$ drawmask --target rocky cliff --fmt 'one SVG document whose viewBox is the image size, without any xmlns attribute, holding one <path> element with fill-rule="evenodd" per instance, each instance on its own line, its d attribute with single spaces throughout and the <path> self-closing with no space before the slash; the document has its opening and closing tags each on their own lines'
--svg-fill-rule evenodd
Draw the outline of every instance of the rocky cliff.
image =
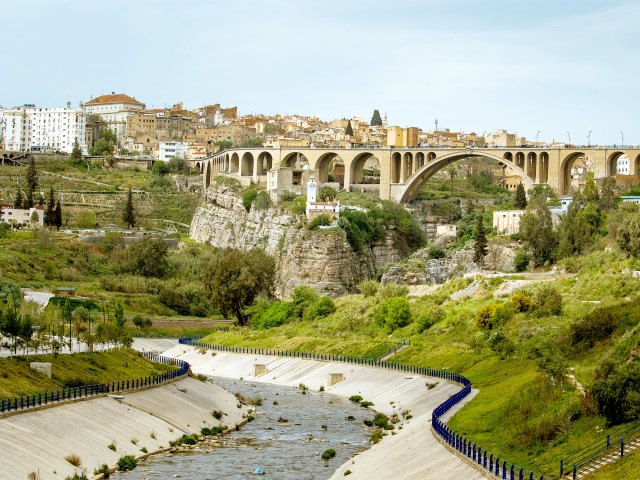
<svg viewBox="0 0 640 480">
<path fill-rule="evenodd" d="M 230 247 L 247 250 L 258 246 L 276 258 L 279 277 L 277 288 L 278 296 L 285 298 L 296 286 L 309 285 L 324 294 L 336 296 L 348 293 L 359 280 L 375 277 L 385 264 L 399 260 L 399 255 L 394 246 L 391 230 L 383 241 L 379 242 L 363 253 L 356 253 L 350 246 L 342 229 L 310 230 L 305 227 L 304 217 L 275 208 L 261 210 L 253 208 L 247 213 L 237 193 L 227 186 L 211 187 L 206 193 L 204 205 L 197 210 L 191 225 L 190 236 L 197 241 L 221 248 Z"/>
</svg>

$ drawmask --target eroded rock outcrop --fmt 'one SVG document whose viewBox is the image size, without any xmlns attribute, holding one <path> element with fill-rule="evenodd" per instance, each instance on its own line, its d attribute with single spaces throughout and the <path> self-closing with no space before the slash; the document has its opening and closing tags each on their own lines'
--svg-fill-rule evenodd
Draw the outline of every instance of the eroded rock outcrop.
<svg viewBox="0 0 640 480">
<path fill-rule="evenodd" d="M 248 250 L 257 246 L 276 258 L 278 270 L 278 283 L 276 290 L 279 297 L 286 298 L 293 289 L 301 285 L 308 285 L 324 294 L 336 296 L 348 293 L 361 279 L 372 278 L 388 263 L 399 260 L 400 256 L 395 248 L 391 230 L 386 237 L 361 253 L 356 252 L 350 247 L 342 228 L 310 230 L 306 228 L 303 217 L 277 208 L 259 209 L 252 208 L 248 213 L 238 195 L 231 187 L 217 186 L 207 190 L 204 205 L 197 210 L 191 225 L 190 236 L 197 241 L 221 248 L 229 247 Z"/>
</svg>

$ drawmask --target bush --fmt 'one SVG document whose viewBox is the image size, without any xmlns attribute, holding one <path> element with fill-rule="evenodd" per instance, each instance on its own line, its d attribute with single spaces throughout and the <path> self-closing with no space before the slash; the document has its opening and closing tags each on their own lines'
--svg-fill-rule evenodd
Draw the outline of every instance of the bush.
<svg viewBox="0 0 640 480">
<path fill-rule="evenodd" d="M 516 308 L 512 302 L 507 302 L 497 305 L 494 314 L 494 325 L 503 325 L 507 322 L 514 316 L 516 312 Z"/>
<path fill-rule="evenodd" d="M 81 465 L 81 461 L 80 457 L 74 454 L 70 454 L 64 457 L 66 461 L 70 463 L 72 465 L 77 467 Z"/>
<path fill-rule="evenodd" d="M 272 206 L 272 202 L 270 197 L 268 193 L 264 191 L 260 191 L 252 204 L 258 210 L 266 210 Z"/>
<path fill-rule="evenodd" d="M 598 308 L 587 314 L 582 320 L 571 323 L 572 344 L 577 344 L 583 341 L 591 347 L 596 341 L 608 339 L 620 324 L 620 319 L 605 308 Z"/>
<path fill-rule="evenodd" d="M 250 323 L 254 328 L 263 329 L 276 327 L 287 323 L 292 316 L 294 312 L 292 303 L 280 301 L 276 301 L 272 303 L 262 300 L 257 303 L 253 306 L 245 310 L 250 317 Z"/>
<path fill-rule="evenodd" d="M 366 297 L 370 297 L 375 296 L 378 291 L 380 285 L 378 281 L 372 280 L 366 280 L 359 283 L 356 288 Z"/>
<path fill-rule="evenodd" d="M 437 246 L 433 245 L 435 246 L 430 247 L 428 253 L 429 257 L 432 259 L 440 259 L 445 257 L 446 256 L 445 251 L 439 246 Z"/>
<path fill-rule="evenodd" d="M 325 202 L 329 202 L 334 201 L 337 195 L 337 191 L 330 187 L 326 186 L 319 191 L 318 197 L 320 201 Z"/>
<path fill-rule="evenodd" d="M 417 332 L 421 333 L 429 329 L 433 325 L 443 320 L 444 318 L 444 313 L 443 309 L 437 306 L 433 306 L 433 307 L 419 315 L 415 322 L 417 326 Z"/>
<path fill-rule="evenodd" d="M 134 456 L 130 455 L 127 455 L 120 458 L 117 462 L 117 466 L 119 471 L 126 471 L 133 470 L 137 466 L 137 462 Z"/>
<path fill-rule="evenodd" d="M 335 457 L 336 455 L 336 453 L 334 449 L 331 448 L 326 450 L 322 453 L 321 458 L 324 460 L 328 460 Z"/>
<path fill-rule="evenodd" d="M 331 313 L 335 312 L 336 308 L 335 304 L 330 298 L 326 296 L 322 296 L 310 305 L 305 311 L 303 315 L 303 319 L 308 320 L 313 320 L 319 318 L 325 317 Z"/>
<path fill-rule="evenodd" d="M 539 317 L 560 315 L 562 312 L 563 301 L 561 295 L 556 288 L 548 284 L 543 284 L 535 291 L 532 300 L 532 310 Z"/>
<path fill-rule="evenodd" d="M 411 316 L 410 305 L 407 299 L 402 297 L 394 297 L 383 300 L 373 313 L 373 317 L 379 325 L 383 326 L 391 332 L 407 325 L 411 322 Z"/>
<path fill-rule="evenodd" d="M 409 289 L 406 285 L 402 284 L 388 283 L 379 285 L 377 294 L 379 299 L 382 300 L 395 297 L 405 297 L 409 294 Z"/>
<path fill-rule="evenodd" d="M 515 351 L 515 344 L 500 330 L 498 330 L 491 334 L 488 342 L 491 349 L 499 355 L 501 359 L 507 358 L 511 356 Z"/>
<path fill-rule="evenodd" d="M 242 196 L 242 202 L 244 207 L 247 212 L 249 212 L 251 208 L 251 205 L 258 195 L 258 194 L 257 190 L 252 188 L 245 191 Z"/>
<path fill-rule="evenodd" d="M 532 301 L 530 296 L 522 292 L 515 292 L 511 298 L 511 302 L 515 308 L 516 312 L 526 312 L 530 309 Z"/>
<path fill-rule="evenodd" d="M 280 194 L 279 199 L 284 202 L 288 202 L 293 201 L 299 198 L 299 197 L 295 192 L 287 190 L 283 190 Z M 305 202 L 306 204 L 306 200 L 305 198 Z"/>
<path fill-rule="evenodd" d="M 495 316 L 497 305 L 493 304 L 482 307 L 478 310 L 476 314 L 475 321 L 478 327 L 485 330 L 490 330 L 493 328 L 495 321 Z"/>
<path fill-rule="evenodd" d="M 307 228 L 310 230 L 316 229 L 320 226 L 327 226 L 331 225 L 331 218 L 326 214 L 320 214 L 314 218 L 308 223 Z"/>
<path fill-rule="evenodd" d="M 640 365 L 637 361 L 625 364 L 613 371 L 606 379 L 595 382 L 591 390 L 592 395 L 596 403 L 599 412 L 606 417 L 609 424 L 613 425 L 634 420 L 640 418 Z"/>
<path fill-rule="evenodd" d="M 514 261 L 514 265 L 516 272 L 521 272 L 526 271 L 530 262 L 530 258 L 527 252 L 523 249 L 519 249 L 516 254 Z"/>
</svg>

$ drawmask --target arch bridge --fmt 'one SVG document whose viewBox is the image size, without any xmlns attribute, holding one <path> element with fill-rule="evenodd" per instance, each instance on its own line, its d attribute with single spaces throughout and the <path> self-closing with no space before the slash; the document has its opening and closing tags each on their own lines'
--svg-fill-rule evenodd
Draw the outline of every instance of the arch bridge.
<svg viewBox="0 0 640 480">
<path fill-rule="evenodd" d="M 631 176 L 640 173 L 640 148 L 621 148 L 599 147 L 577 148 L 409 148 L 260 148 L 229 149 L 196 161 L 196 166 L 202 174 L 205 188 L 209 187 L 215 177 L 221 175 L 235 177 L 244 185 L 252 183 L 264 185 L 273 197 L 287 190 L 304 194 L 307 179 L 314 175 L 319 185 L 328 184 L 340 190 L 377 193 L 381 199 L 389 199 L 404 203 L 413 201 L 424 184 L 436 173 L 456 161 L 471 158 L 494 160 L 511 169 L 514 175 L 520 176 L 525 187 L 529 188 L 536 184 L 547 184 L 563 195 L 571 192 L 571 169 L 578 159 L 588 171 L 594 172 L 596 178 L 615 176 L 618 159 L 625 154 L 629 159 Z"/>
</svg>

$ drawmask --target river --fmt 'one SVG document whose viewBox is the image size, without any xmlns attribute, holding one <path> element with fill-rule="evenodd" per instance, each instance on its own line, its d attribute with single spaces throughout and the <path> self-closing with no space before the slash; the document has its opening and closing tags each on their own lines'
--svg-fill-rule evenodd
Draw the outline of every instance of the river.
<svg viewBox="0 0 640 480">
<path fill-rule="evenodd" d="M 240 394 L 248 399 L 262 399 L 262 406 L 256 406 L 255 420 L 246 424 L 240 431 L 231 433 L 221 439 L 220 445 L 208 446 L 182 454 L 154 456 L 140 463 L 136 469 L 130 472 L 117 474 L 111 477 L 123 480 L 181 478 L 198 480 L 211 479 L 224 479 L 238 480 L 255 477 L 249 472 L 256 467 L 262 467 L 267 474 L 258 478 L 286 480 L 317 480 L 329 478 L 335 469 L 354 455 L 368 447 L 369 429 L 363 424 L 363 420 L 374 416 L 373 411 L 358 406 L 343 398 L 321 392 L 307 392 L 303 394 L 301 389 L 215 377 L 213 381 L 230 392 Z M 336 456 L 328 461 L 321 459 L 321 453 L 330 448 L 335 450 Z"/>
</svg>

